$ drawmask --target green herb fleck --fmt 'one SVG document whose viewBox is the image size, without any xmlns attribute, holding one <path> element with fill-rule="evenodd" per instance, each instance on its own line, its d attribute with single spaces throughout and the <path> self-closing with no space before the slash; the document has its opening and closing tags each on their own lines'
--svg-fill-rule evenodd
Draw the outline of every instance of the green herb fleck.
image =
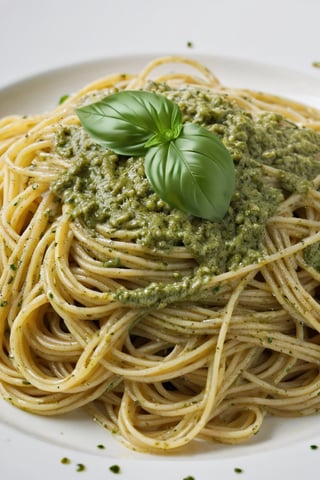
<svg viewBox="0 0 320 480">
<path fill-rule="evenodd" d="M 317 450 L 319 448 L 318 445 L 312 444 L 311 446 L 310 444 L 310 449 L 313 450 Z"/>
<path fill-rule="evenodd" d="M 70 96 L 69 94 L 65 94 L 61 96 L 58 103 L 60 105 L 64 103 Z"/>
<path fill-rule="evenodd" d="M 107 261 L 103 262 L 103 267 L 106 268 L 116 268 L 121 266 L 121 259 L 118 257 L 116 257 Z"/>
<path fill-rule="evenodd" d="M 17 266 L 14 264 L 10 264 L 10 269 L 14 271 L 18 270 L 17 269 Z"/>
<path fill-rule="evenodd" d="M 63 464 L 70 464 L 71 462 L 71 460 L 67 457 L 63 457 L 60 462 Z"/>
<path fill-rule="evenodd" d="M 234 467 L 234 472 L 239 474 L 243 473 L 243 469 L 238 467 L 236 467 L 235 469 Z"/>
<path fill-rule="evenodd" d="M 98 444 L 97 447 L 99 449 L 105 449 L 106 448 L 105 445 L 101 444 Z"/>
<path fill-rule="evenodd" d="M 194 45 L 192 41 L 188 41 L 187 43 L 187 47 L 189 48 L 193 48 Z"/>
<path fill-rule="evenodd" d="M 196 479 L 192 476 L 187 476 L 186 478 L 185 476 L 183 480 L 194 480 Z"/>
<path fill-rule="evenodd" d="M 0 302 L 0 307 L 4 307 L 8 306 L 8 301 L 4 300 Z"/>
<path fill-rule="evenodd" d="M 77 466 L 76 471 L 79 472 L 85 471 L 86 468 L 84 464 L 80 463 L 78 463 Z"/>
<path fill-rule="evenodd" d="M 110 466 L 109 469 L 112 472 L 116 474 L 120 473 L 120 466 L 115 464 L 115 465 Z"/>
</svg>

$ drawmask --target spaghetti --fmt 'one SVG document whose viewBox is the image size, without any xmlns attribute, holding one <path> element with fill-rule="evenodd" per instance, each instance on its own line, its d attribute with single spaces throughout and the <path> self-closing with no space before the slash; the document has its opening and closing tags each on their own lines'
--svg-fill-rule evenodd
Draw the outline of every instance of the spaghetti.
<svg viewBox="0 0 320 480">
<path fill-rule="evenodd" d="M 318 301 L 320 274 L 317 258 L 320 239 L 320 139 L 320 114 L 317 110 L 276 96 L 226 87 L 205 67 L 192 60 L 174 56 L 153 60 L 139 75 L 119 74 L 100 79 L 75 94 L 49 114 L 28 117 L 16 116 L 4 118 L 0 123 L 1 214 L 0 227 L 0 393 L 18 408 L 41 415 L 59 415 L 84 407 L 99 424 L 118 435 L 126 445 L 139 451 L 162 452 L 180 448 L 197 438 L 232 444 L 245 441 L 258 432 L 267 413 L 280 416 L 310 415 L 320 409 L 320 306 Z M 180 240 L 166 248 L 164 240 L 148 245 L 135 233 L 134 218 L 123 219 L 111 228 L 109 221 L 90 223 L 67 198 L 65 187 L 56 188 L 63 175 L 72 169 L 73 153 L 77 147 L 84 158 L 88 152 L 79 139 L 83 133 L 73 108 L 115 91 L 129 89 L 157 89 L 176 100 L 184 91 L 183 109 L 191 120 L 202 122 L 222 135 L 231 149 L 235 143 L 240 150 L 246 141 L 225 131 L 228 114 L 218 121 L 213 119 L 211 110 L 205 123 L 201 111 L 206 95 L 212 95 L 218 103 L 217 111 L 223 116 L 219 101 L 226 102 L 249 119 L 272 118 L 275 126 L 290 125 L 291 131 L 311 134 L 302 143 L 312 164 L 303 183 L 298 171 L 284 173 L 280 164 L 268 161 L 273 151 L 262 151 L 266 161 L 258 166 L 265 183 L 282 195 L 275 209 L 268 214 L 256 247 L 251 246 L 250 257 L 245 242 L 242 255 L 235 266 L 238 243 L 227 261 L 212 270 L 209 255 L 200 258 Z M 156 69 L 173 63 L 192 67 L 197 73 L 165 73 L 153 78 Z M 75 192 L 78 177 L 74 174 L 69 193 Z M 108 161 L 118 161 L 112 152 L 105 152 Z M 266 131 L 260 122 L 259 130 L 262 144 Z M 225 231 L 223 221 L 218 234 Z M 202 100 L 197 108 L 197 99 L 200 94 Z M 233 243 L 229 237 L 221 243 Z M 68 138 L 61 144 L 61 134 Z"/>
</svg>

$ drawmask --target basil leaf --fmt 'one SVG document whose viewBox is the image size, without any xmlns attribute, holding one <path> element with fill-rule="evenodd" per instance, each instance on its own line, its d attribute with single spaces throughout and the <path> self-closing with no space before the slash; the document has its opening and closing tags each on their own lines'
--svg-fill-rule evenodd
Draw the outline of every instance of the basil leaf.
<svg viewBox="0 0 320 480">
<path fill-rule="evenodd" d="M 230 203 L 235 186 L 235 171 L 232 158 L 220 139 L 203 127 L 193 124 L 185 124 L 182 129 L 179 137 L 169 142 L 152 147 L 147 152 L 145 158 L 145 172 L 156 193 L 170 205 L 195 216 L 213 221 L 220 220 L 224 217 Z"/>
<path fill-rule="evenodd" d="M 178 136 L 182 127 L 182 115 L 178 105 L 161 95 L 144 91 L 123 91 L 108 96 L 98 102 L 76 109 L 80 122 L 90 135 L 98 143 L 118 154 L 130 156 L 145 156 L 148 147 L 147 143 L 158 144 Z"/>
<path fill-rule="evenodd" d="M 181 112 L 179 106 L 162 95 L 139 90 L 140 91 L 124 91 L 109 95 L 100 101 L 76 110 L 82 125 L 97 142 L 119 154 L 129 156 L 145 156 L 145 172 L 154 189 L 160 197 L 170 205 L 195 216 L 213 221 L 222 219 L 228 208 L 235 186 L 235 172 L 232 160 L 228 151 L 220 140 L 206 129 L 194 124 L 183 125 Z"/>
</svg>

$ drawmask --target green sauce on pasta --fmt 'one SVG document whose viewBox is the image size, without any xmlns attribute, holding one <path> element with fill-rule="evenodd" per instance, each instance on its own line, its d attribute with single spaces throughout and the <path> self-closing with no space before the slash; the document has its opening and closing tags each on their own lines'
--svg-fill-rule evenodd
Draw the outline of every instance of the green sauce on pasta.
<svg viewBox="0 0 320 480">
<path fill-rule="evenodd" d="M 259 261 L 264 256 L 263 239 L 267 220 L 275 213 L 280 203 L 289 195 L 293 193 L 304 195 L 312 185 L 312 179 L 320 173 L 320 135 L 311 130 L 299 127 L 278 114 L 264 113 L 256 117 L 240 108 L 225 95 L 220 95 L 190 87 L 178 91 L 172 90 L 164 84 L 158 85 L 150 83 L 149 89 L 166 95 L 180 106 L 185 121 L 194 122 L 204 126 L 220 137 L 232 155 L 236 168 L 236 189 L 227 213 L 221 222 L 213 222 L 197 218 L 172 208 L 158 197 L 153 190 L 144 173 L 143 159 L 118 156 L 98 145 L 88 137 L 82 127 L 63 127 L 56 138 L 56 151 L 70 162 L 70 167 L 52 184 L 52 188 L 61 199 L 70 206 L 72 218 L 79 218 L 92 232 L 98 224 L 103 224 L 112 237 L 118 231 L 127 232 L 128 239 L 149 248 L 167 251 L 176 246 L 184 246 L 195 258 L 195 269 L 193 274 L 183 282 L 165 286 L 157 285 L 148 289 L 149 301 L 141 291 L 120 296 L 121 301 L 143 305 L 151 302 L 150 295 L 155 295 L 155 299 L 163 295 L 172 301 L 194 294 L 197 289 L 194 284 L 200 284 L 208 273 L 214 275 Z"/>
</svg>

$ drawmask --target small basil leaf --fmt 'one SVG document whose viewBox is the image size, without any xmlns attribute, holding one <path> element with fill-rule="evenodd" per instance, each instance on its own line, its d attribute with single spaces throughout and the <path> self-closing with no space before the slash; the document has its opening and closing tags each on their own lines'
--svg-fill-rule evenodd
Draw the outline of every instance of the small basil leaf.
<svg viewBox="0 0 320 480">
<path fill-rule="evenodd" d="M 183 125 L 182 123 L 177 125 L 177 126 L 173 128 L 168 130 L 164 130 L 161 134 L 159 133 L 156 134 L 150 137 L 148 141 L 146 142 L 145 147 L 148 148 L 164 143 L 176 138 L 180 135 Z"/>
<path fill-rule="evenodd" d="M 145 172 L 154 189 L 160 197 L 170 205 L 195 216 L 213 221 L 221 220 L 227 212 L 235 186 L 235 170 L 231 156 L 219 138 L 204 128 L 193 124 L 185 124 L 182 129 L 179 137 L 166 143 L 152 147 L 147 151 L 145 158 Z"/>
<path fill-rule="evenodd" d="M 90 135 L 98 143 L 118 154 L 130 156 L 144 156 L 147 150 L 146 143 L 153 137 L 159 136 L 159 138 L 168 135 L 175 139 L 174 134 L 182 126 L 182 113 L 177 105 L 162 95 L 144 91 L 124 91 L 107 96 L 98 102 L 76 109 L 80 122 Z"/>
</svg>

